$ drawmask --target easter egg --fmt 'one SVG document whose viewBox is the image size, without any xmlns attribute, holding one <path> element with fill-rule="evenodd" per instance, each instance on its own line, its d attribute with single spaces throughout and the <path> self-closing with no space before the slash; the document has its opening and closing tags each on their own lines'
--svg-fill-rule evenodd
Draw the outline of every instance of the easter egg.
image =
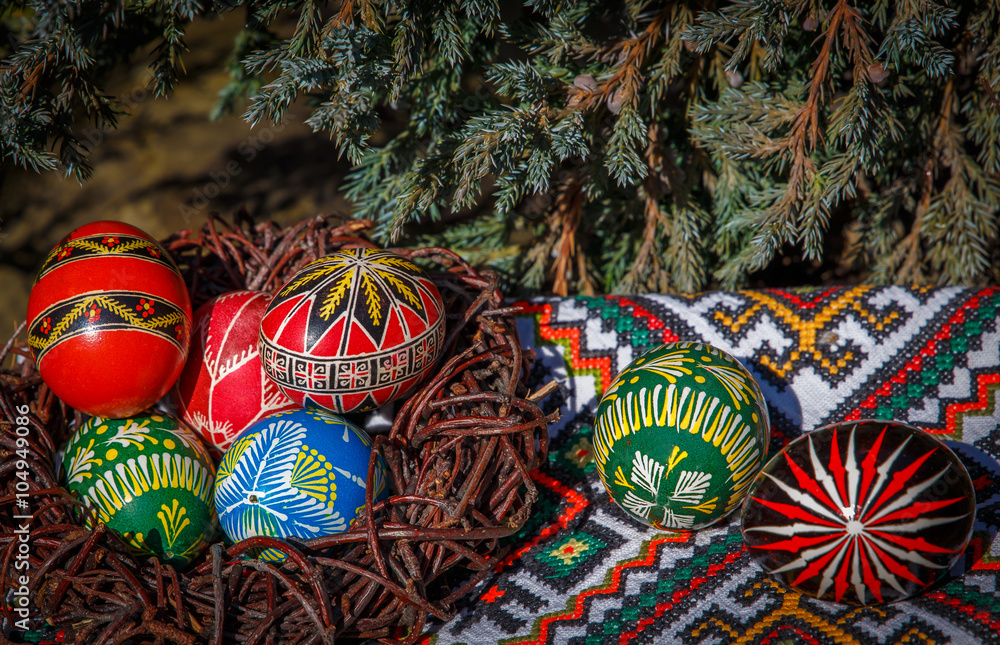
<svg viewBox="0 0 1000 645">
<path fill-rule="evenodd" d="M 294 401 L 305 407 L 318 407 L 339 413 L 368 411 L 406 394 L 430 371 L 441 351 L 444 333 L 443 303 L 439 291 L 426 273 L 406 258 L 388 251 L 366 248 L 338 252 L 307 265 L 281 288 L 266 310 L 260 329 L 260 353 L 266 374 Z"/>
<path fill-rule="evenodd" d="M 194 433 L 173 417 L 154 411 L 123 419 L 91 418 L 74 433 L 65 447 L 61 471 L 65 487 L 95 512 L 98 520 L 120 535 L 137 555 L 155 555 L 164 563 L 183 568 L 197 557 L 212 538 L 216 524 L 212 495 L 214 483 L 214 468 L 206 449 Z"/>
<path fill-rule="evenodd" d="M 270 298 L 269 294 L 253 291 L 234 291 L 217 297 L 205 303 L 195 312 L 189 357 L 176 384 L 169 394 L 179 416 L 203 438 L 211 451 L 221 455 L 236 436 L 250 425 L 271 413 L 297 407 L 263 372 L 257 347 L 260 323 Z"/>
<path fill-rule="evenodd" d="M 754 560 L 777 581 L 799 592 L 819 599 L 854 605 L 872 605 L 898 601 L 916 595 L 945 576 L 969 544 L 975 520 L 976 500 L 972 479 L 956 455 L 938 439 L 920 429 L 892 421 L 866 420 L 836 424 L 815 430 L 792 441 L 763 467 L 751 486 L 742 514 L 742 534 Z"/>
<path fill-rule="evenodd" d="M 694 342 L 677 342 L 656 347 L 632 361 L 607 389 L 597 408 L 594 433 L 595 456 L 599 474 L 611 498 L 633 519 L 660 529 L 699 529 L 713 524 L 733 511 L 742 501 L 765 456 L 769 438 L 769 419 L 766 404 L 756 382 L 743 366 L 730 355 L 712 346 Z"/>
<path fill-rule="evenodd" d="M 256 536 L 312 538 L 335 534 L 348 529 L 365 503 L 368 468 L 373 445 L 365 432 L 341 417 L 317 410 L 298 410 L 274 413 L 254 424 L 238 437 L 226 452 L 217 471 L 215 502 L 220 523 L 227 536 L 235 543 Z M 372 485 L 375 502 L 387 497 L 387 477 L 380 457 Z M 266 560 L 281 561 L 287 556 L 276 549 L 267 549 L 254 555 Z"/>
<path fill-rule="evenodd" d="M 85 225 L 71 232 L 46 258 L 36 278 L 30 294 L 27 314 L 29 343 L 42 379 L 65 404 L 94 416 L 120 418 L 142 412 L 158 401 L 174 383 L 183 368 L 189 345 L 191 310 L 188 292 L 175 264 L 163 248 L 141 230 L 123 223 L 104 221 Z"/>
</svg>

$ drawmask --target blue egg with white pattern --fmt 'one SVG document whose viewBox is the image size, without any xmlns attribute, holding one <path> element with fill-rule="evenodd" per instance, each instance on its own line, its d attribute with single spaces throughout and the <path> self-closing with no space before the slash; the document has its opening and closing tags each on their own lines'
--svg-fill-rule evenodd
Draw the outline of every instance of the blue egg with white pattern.
<svg viewBox="0 0 1000 645">
<path fill-rule="evenodd" d="M 215 482 L 215 503 L 219 521 L 226 535 L 235 543 L 256 536 L 309 539 L 340 533 L 351 527 L 364 505 L 372 442 L 366 432 L 339 416 L 321 411 L 299 409 L 270 415 L 250 426 L 237 437 L 221 459 Z M 379 457 L 372 484 L 375 503 L 388 496 L 386 467 Z M 264 560 L 280 562 L 287 556 L 276 549 L 254 550 L 252 555 Z"/>
</svg>

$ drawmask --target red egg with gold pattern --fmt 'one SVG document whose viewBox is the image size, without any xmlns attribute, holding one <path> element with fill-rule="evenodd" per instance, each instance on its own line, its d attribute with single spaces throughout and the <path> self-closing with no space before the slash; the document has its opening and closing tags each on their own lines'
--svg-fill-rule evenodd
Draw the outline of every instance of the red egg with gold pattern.
<svg viewBox="0 0 1000 645">
<path fill-rule="evenodd" d="M 306 407 L 320 407 L 337 413 L 360 412 L 373 409 L 409 393 L 434 367 L 444 342 L 444 304 L 436 285 L 426 273 L 407 258 L 388 251 L 368 248 L 339 251 L 309 264 L 292 277 L 273 298 L 260 324 L 259 349 L 265 373 L 294 401 Z"/>
<path fill-rule="evenodd" d="M 120 222 L 98 221 L 76 228 L 53 249 L 42 265 L 31 291 L 27 310 L 29 344 L 43 380 L 63 402 L 87 414 L 108 418 L 122 418 L 136 414 L 153 405 L 169 390 L 181 372 L 188 351 L 192 316 L 189 294 L 176 265 L 163 248 L 141 229 Z"/>
</svg>

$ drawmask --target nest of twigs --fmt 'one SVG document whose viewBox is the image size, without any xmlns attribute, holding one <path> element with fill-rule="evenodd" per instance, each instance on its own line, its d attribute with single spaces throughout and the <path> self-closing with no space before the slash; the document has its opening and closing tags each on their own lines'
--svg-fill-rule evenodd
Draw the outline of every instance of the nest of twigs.
<svg viewBox="0 0 1000 645">
<path fill-rule="evenodd" d="M 429 617 L 450 618 L 460 599 L 493 569 L 502 555 L 501 539 L 516 532 L 525 522 L 538 493 L 528 472 L 541 465 L 547 450 L 547 418 L 537 404 L 544 392 L 529 393 L 525 384 L 532 356 L 521 348 L 511 310 L 505 308 L 495 275 L 478 271 L 447 249 L 396 250 L 425 264 L 442 294 L 448 314 L 444 354 L 429 380 L 397 407 L 390 433 L 374 437 L 374 451 L 388 464 L 391 497 L 373 507 L 370 489 L 367 507 L 351 530 L 329 537 L 284 543 L 260 536 L 226 548 L 220 539 L 190 568 L 181 572 L 154 560 L 138 561 L 117 537 L 101 525 L 92 531 L 81 526 L 77 503 L 59 484 L 54 471 L 55 452 L 80 414 L 61 403 L 41 381 L 26 346 L 11 339 L 0 353 L 0 589 L 13 591 L 1 599 L 8 627 L 30 625 L 31 634 L 14 634 L 12 638 L 61 638 L 66 643 L 331 643 L 342 637 L 412 642 L 419 638 Z M 372 224 L 360 220 L 335 226 L 320 216 L 287 228 L 238 216 L 233 224 L 212 216 L 200 230 L 180 232 L 163 242 L 182 270 L 195 307 L 220 293 L 238 289 L 274 291 L 304 264 L 342 248 L 374 245 L 356 235 Z M 283 566 L 240 557 L 245 550 L 278 546 L 290 556 Z M 26 624 L 16 610 L 27 602 L 32 615 Z"/>
</svg>

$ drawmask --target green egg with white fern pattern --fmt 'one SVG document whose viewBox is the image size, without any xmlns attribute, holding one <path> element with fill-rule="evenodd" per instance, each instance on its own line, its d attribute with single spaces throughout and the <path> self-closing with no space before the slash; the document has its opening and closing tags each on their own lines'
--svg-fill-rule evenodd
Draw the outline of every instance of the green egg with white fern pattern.
<svg viewBox="0 0 1000 645">
<path fill-rule="evenodd" d="M 755 379 L 735 358 L 713 346 L 695 342 L 676 342 L 659 346 L 634 359 L 606 390 L 598 406 L 595 422 L 594 446 L 599 475 L 611 498 L 633 519 L 662 530 L 694 530 L 704 528 L 726 517 L 742 503 L 749 487 L 766 458 L 770 430 L 766 403 Z"/>
<path fill-rule="evenodd" d="M 156 556 L 161 562 L 179 568 L 185 568 L 199 555 L 213 538 L 217 524 L 212 496 L 214 487 L 214 468 L 208 452 L 197 435 L 176 418 L 154 410 L 123 419 L 91 418 L 75 432 L 64 449 L 62 474 L 64 486 L 95 513 L 97 520 L 119 535 L 137 556 Z"/>
</svg>

